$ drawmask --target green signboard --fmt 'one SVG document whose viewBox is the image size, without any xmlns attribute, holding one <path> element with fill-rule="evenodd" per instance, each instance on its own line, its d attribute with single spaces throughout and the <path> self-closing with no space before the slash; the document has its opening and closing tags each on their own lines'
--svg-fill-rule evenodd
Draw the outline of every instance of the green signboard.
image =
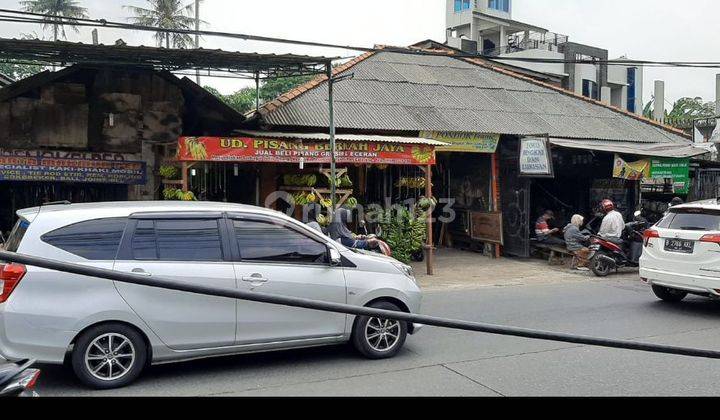
<svg viewBox="0 0 720 420">
<path fill-rule="evenodd" d="M 690 186 L 689 165 L 689 159 L 659 158 L 651 158 L 650 177 L 652 181 L 646 179 L 644 183 L 661 184 L 672 184 L 672 189 L 674 194 L 683 195 L 688 194 Z"/>
</svg>

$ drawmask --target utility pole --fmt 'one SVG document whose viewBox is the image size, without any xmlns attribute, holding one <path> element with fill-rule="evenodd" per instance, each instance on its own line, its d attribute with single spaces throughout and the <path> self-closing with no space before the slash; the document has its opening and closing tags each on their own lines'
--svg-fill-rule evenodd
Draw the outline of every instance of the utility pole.
<svg viewBox="0 0 720 420">
<path fill-rule="evenodd" d="M 200 38 L 199 34 L 200 26 L 200 4 L 201 0 L 195 0 L 195 32 L 196 30 L 195 37 L 195 48 L 198 49 L 200 48 Z M 201 84 L 200 69 L 196 69 L 196 82 L 199 86 Z"/>
</svg>

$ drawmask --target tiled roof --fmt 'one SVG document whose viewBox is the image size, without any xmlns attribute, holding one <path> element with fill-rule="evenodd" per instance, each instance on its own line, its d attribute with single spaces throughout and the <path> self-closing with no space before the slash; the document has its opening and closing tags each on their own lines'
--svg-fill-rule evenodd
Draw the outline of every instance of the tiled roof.
<svg viewBox="0 0 720 420">
<path fill-rule="evenodd" d="M 335 75 L 352 71 L 354 78 L 335 85 L 336 126 L 341 129 L 391 131 L 449 131 L 515 135 L 534 135 L 547 133 L 552 137 L 647 143 L 687 143 L 690 139 L 678 130 L 502 68 L 496 68 L 487 60 L 439 55 L 408 54 L 387 49 L 365 54 L 335 69 Z M 299 127 L 328 127 L 327 78 L 322 76 L 284 95 L 260 109 L 264 122 L 272 126 Z"/>
</svg>

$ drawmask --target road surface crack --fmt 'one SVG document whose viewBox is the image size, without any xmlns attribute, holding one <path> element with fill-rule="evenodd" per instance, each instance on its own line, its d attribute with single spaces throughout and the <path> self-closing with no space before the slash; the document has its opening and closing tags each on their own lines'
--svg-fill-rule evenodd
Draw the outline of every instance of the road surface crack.
<svg viewBox="0 0 720 420">
<path fill-rule="evenodd" d="M 489 386 L 482 383 L 460 372 L 455 370 L 444 364 L 439 365 L 450 371 L 476 384 L 498 395 L 498 396 L 505 397 L 505 395 Z"/>
</svg>

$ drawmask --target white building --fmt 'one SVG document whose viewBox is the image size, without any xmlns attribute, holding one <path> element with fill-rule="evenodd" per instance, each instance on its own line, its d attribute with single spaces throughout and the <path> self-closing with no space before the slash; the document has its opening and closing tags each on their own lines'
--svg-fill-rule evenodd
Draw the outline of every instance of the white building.
<svg viewBox="0 0 720 420">
<path fill-rule="evenodd" d="M 562 87 L 588 97 L 606 102 L 621 109 L 640 114 L 643 109 L 643 68 L 638 65 L 607 65 L 609 51 L 599 48 L 570 42 L 568 36 L 557 34 L 536 26 L 512 20 L 512 0 L 447 0 L 446 20 L 447 44 L 451 47 L 491 57 L 508 65 L 560 78 Z M 498 59 L 505 57 L 547 60 L 551 62 L 539 62 Z M 599 60 L 599 64 L 568 63 L 579 60 Z"/>
</svg>

